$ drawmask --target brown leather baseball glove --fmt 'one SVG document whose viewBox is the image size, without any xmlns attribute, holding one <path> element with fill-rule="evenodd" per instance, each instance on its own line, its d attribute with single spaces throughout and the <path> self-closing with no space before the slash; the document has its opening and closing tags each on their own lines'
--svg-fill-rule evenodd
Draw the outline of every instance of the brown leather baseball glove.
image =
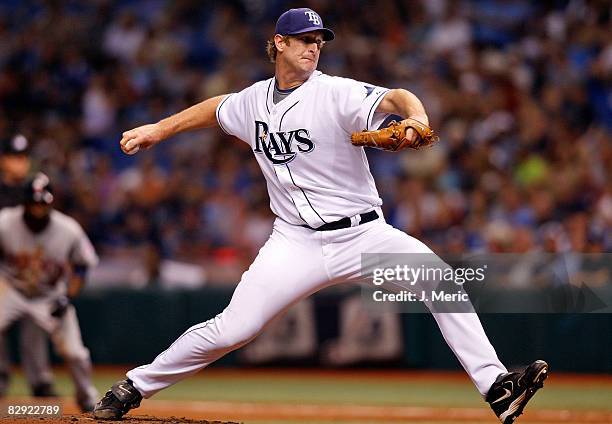
<svg viewBox="0 0 612 424">
<path fill-rule="evenodd" d="M 412 118 L 407 118 L 400 122 L 392 121 L 388 127 L 373 131 L 354 132 L 351 136 L 352 145 L 372 147 L 384 150 L 393 151 L 398 151 L 408 147 L 414 149 L 419 149 L 430 145 L 438 141 L 439 138 L 430 127 Z M 407 129 L 412 128 L 417 135 L 414 141 L 406 137 Z"/>
</svg>

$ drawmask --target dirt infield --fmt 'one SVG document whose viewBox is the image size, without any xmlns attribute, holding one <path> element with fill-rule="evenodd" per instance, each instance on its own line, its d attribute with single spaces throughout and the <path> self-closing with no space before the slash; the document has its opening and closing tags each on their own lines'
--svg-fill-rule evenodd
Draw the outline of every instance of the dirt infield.
<svg viewBox="0 0 612 424">
<path fill-rule="evenodd" d="M 357 420 L 383 422 L 403 421 L 414 422 L 440 421 L 459 422 L 496 422 L 492 413 L 485 405 L 481 408 L 443 408 L 400 406 L 331 405 L 260 403 L 245 403 L 194 401 L 189 402 L 155 401 L 148 405 L 143 405 L 143 412 L 157 416 L 170 415 L 180 409 L 181 413 L 193 418 L 247 420 L 283 420 L 292 421 L 315 420 L 342 421 Z M 593 423 L 612 423 L 612 413 L 600 412 L 582 412 L 558 410 L 537 410 L 526 412 L 522 420 L 537 423 L 558 423 L 562 422 Z"/>
<path fill-rule="evenodd" d="M 239 423 L 215 421 L 195 420 L 183 418 L 171 417 L 163 418 L 151 417 L 143 415 L 132 418 L 128 417 L 122 420 L 121 423 L 130 424 L 237 424 Z M 28 423 L 32 422 L 48 424 L 63 424 L 70 423 L 75 424 L 99 422 L 109 422 L 107 421 L 96 421 L 89 415 L 79 414 L 81 415 L 65 415 L 61 417 L 42 417 L 38 418 L 24 417 L 15 418 L 12 422 L 23 423 Z"/>
<path fill-rule="evenodd" d="M 429 422 L 488 423 L 496 422 L 492 412 L 486 408 L 444 408 L 393 406 L 333 405 L 231 402 L 180 401 L 148 400 L 139 408 L 126 416 L 121 422 L 128 424 L 192 424 L 235 424 L 252 420 L 263 421 L 331 421 L 335 422 L 350 421 L 362 421 L 386 423 L 399 422 L 412 422 L 425 423 Z M 612 423 L 612 412 L 600 412 L 556 410 L 536 410 L 526 412 L 520 422 L 525 423 L 591 423 L 595 424 Z M 70 399 L 62 399 L 65 414 L 60 417 L 11 417 L 11 421 L 20 423 L 33 422 L 48 424 L 80 424 L 96 422 L 107 422 L 94 420 L 90 414 L 79 414 L 75 405 Z"/>
</svg>

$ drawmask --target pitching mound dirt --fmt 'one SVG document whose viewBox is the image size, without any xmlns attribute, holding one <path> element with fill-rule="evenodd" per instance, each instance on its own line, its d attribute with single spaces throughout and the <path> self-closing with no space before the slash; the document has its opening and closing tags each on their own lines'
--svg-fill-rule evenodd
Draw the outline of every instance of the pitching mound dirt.
<svg viewBox="0 0 612 424">
<path fill-rule="evenodd" d="M 89 414 L 81 414 L 77 415 L 64 415 L 60 417 L 11 417 L 11 422 L 22 423 L 60 424 L 68 424 L 117 423 L 117 421 L 96 420 Z M 222 421 L 213 421 L 188 419 L 184 417 L 170 417 L 162 418 L 143 415 L 139 416 L 127 416 L 118 423 L 125 424 L 241 424 L 236 422 Z"/>
</svg>

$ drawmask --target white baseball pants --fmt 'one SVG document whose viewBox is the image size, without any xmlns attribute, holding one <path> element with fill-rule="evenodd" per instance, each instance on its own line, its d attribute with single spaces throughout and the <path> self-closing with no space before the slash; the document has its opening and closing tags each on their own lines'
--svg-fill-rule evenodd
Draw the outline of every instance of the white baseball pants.
<svg viewBox="0 0 612 424">
<path fill-rule="evenodd" d="M 243 275 L 229 304 L 221 314 L 205 322 L 192 326 L 150 364 L 135 368 L 126 374 L 145 398 L 195 373 L 231 351 L 239 348 L 257 336 L 269 322 L 299 300 L 325 287 L 336 284 L 361 281 L 361 253 L 433 253 L 428 247 L 418 240 L 392 227 L 380 218 L 376 221 L 345 229 L 319 232 L 289 224 L 279 219 L 275 221 L 273 232 L 250 267 Z M 482 327 L 476 313 L 432 313 L 444 337 L 483 397 L 498 375 L 507 371 L 499 360 Z"/>
</svg>

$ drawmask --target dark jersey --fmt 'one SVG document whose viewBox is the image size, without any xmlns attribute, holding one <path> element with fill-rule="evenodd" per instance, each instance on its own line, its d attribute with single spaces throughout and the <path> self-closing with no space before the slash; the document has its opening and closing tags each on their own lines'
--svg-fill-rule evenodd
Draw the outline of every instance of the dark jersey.
<svg viewBox="0 0 612 424">
<path fill-rule="evenodd" d="M 0 208 L 16 206 L 23 203 L 23 187 L 21 184 L 13 185 L 9 185 L 4 182 L 0 180 Z"/>
</svg>

